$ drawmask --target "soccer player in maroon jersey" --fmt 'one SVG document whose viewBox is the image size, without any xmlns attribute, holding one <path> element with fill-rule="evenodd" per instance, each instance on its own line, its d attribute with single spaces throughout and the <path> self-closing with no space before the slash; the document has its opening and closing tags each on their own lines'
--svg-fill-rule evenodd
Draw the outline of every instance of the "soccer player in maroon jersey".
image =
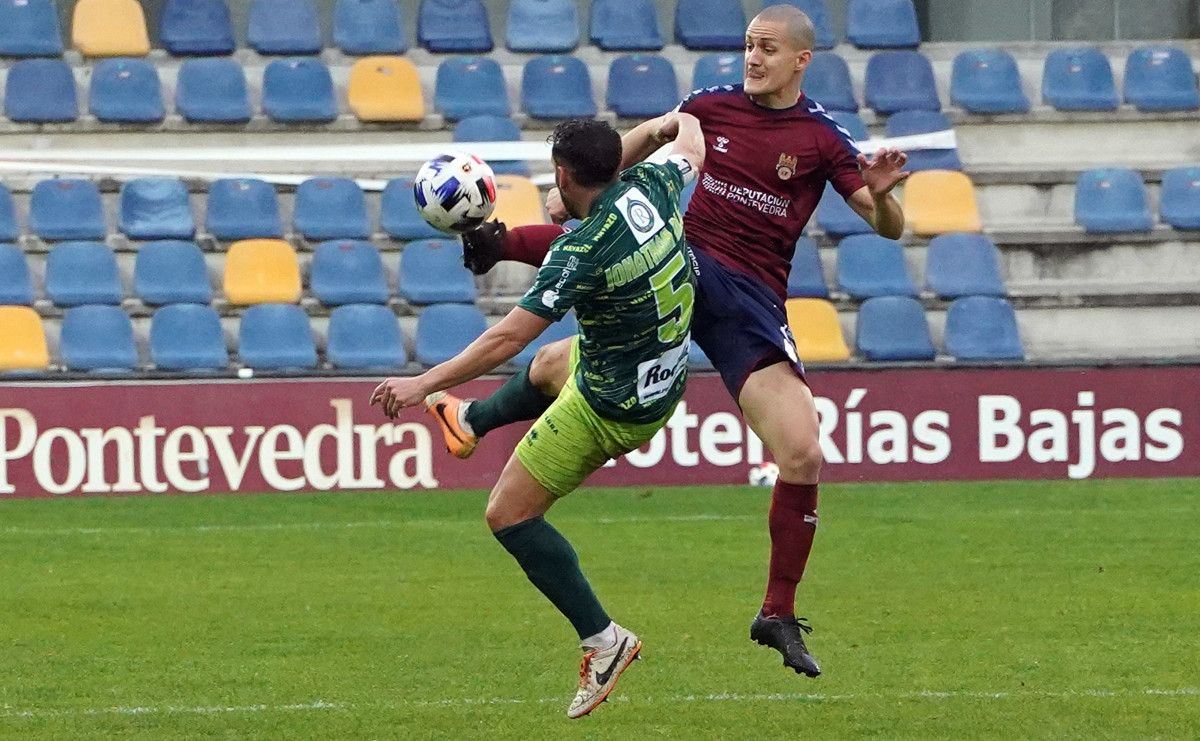
<svg viewBox="0 0 1200 741">
<path fill-rule="evenodd" d="M 712 87 L 691 93 L 677 109 L 698 117 L 703 129 L 707 156 L 684 221 L 685 236 L 695 253 L 699 286 L 692 335 L 716 367 L 748 423 L 772 453 L 780 471 L 769 509 L 770 555 L 766 596 L 749 632 L 752 640 L 780 651 L 785 665 L 814 678 L 821 672 L 802 638 L 811 628 L 795 616 L 795 591 L 805 569 L 816 529 L 819 473 L 822 462 L 817 411 L 785 316 L 786 283 L 795 244 L 820 199 L 827 181 L 881 236 L 899 238 L 904 228 L 903 210 L 889 192 L 906 177 L 904 153 L 882 148 L 870 159 L 858 153 L 851 136 L 800 90 L 815 34 L 809 17 L 791 5 L 772 5 L 751 20 L 746 33 L 744 85 Z M 485 432 L 511 422 L 536 418 L 555 396 L 567 378 L 567 344 L 545 346 L 530 366 L 485 400 L 441 399 L 431 411 L 442 426 L 450 451 L 465 458 Z M 539 265 L 560 228 L 548 225 L 507 230 L 494 222 L 464 237 L 465 263 L 475 272 L 487 272 L 499 258 Z M 643 160 L 678 133 L 672 113 L 637 126 L 625 139 L 622 167 Z M 565 216 L 553 190 L 547 207 L 556 221 Z"/>
</svg>

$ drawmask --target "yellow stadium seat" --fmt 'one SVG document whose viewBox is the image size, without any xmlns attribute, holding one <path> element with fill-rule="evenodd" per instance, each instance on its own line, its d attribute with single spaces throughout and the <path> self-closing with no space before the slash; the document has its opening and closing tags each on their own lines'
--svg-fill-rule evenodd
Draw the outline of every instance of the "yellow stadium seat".
<svg viewBox="0 0 1200 741">
<path fill-rule="evenodd" d="M 509 229 L 519 226 L 547 223 L 538 188 L 529 178 L 515 175 L 500 175 L 495 177 L 497 194 L 496 207 L 492 218 L 504 222 Z"/>
<path fill-rule="evenodd" d="M 299 266 L 294 249 L 285 240 L 271 239 L 240 240 L 232 244 L 226 258 L 224 277 L 224 290 L 227 298 L 232 304 L 247 305 L 265 303 L 297 303 L 301 295 L 301 282 Z"/>
<path fill-rule="evenodd" d="M 48 367 L 49 359 L 46 341 L 40 317 L 32 308 L 25 306 L 0 306 L 0 370 L 42 370 Z"/>
<path fill-rule="evenodd" d="M 796 341 L 798 353 L 802 361 L 815 363 L 844 361 L 849 359 L 850 353 L 843 336 L 836 308 L 828 300 L 812 298 L 793 298 L 786 301 L 786 310 L 788 322 Z"/>
<path fill-rule="evenodd" d="M 143 9 L 138 0 L 78 0 L 74 9 L 72 29 L 72 40 L 74 45 L 85 57 L 145 56 L 150 52 L 150 46 Z"/>
<path fill-rule="evenodd" d="M 348 94 L 349 107 L 357 118 L 363 121 L 399 122 L 420 122 L 425 116 L 425 107 L 416 67 L 406 59 L 394 56 L 375 56 L 361 59 L 352 66 L 349 79 Z"/>
<path fill-rule="evenodd" d="M 982 227 L 972 182 L 965 174 L 955 171 L 927 170 L 913 173 L 904 183 L 903 204 L 907 223 L 912 232 L 918 235 L 929 236 L 952 232 L 980 232 Z"/>
</svg>

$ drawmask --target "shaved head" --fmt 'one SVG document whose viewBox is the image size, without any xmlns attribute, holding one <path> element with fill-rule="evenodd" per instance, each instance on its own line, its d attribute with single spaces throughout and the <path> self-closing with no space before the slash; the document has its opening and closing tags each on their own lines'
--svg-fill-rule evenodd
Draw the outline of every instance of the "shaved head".
<svg viewBox="0 0 1200 741">
<path fill-rule="evenodd" d="M 812 22 L 808 15 L 795 6 L 788 4 L 775 4 L 764 8 L 751 22 L 751 26 L 757 23 L 781 24 L 784 28 L 785 39 L 798 50 L 811 50 L 815 44 L 815 30 Z"/>
</svg>

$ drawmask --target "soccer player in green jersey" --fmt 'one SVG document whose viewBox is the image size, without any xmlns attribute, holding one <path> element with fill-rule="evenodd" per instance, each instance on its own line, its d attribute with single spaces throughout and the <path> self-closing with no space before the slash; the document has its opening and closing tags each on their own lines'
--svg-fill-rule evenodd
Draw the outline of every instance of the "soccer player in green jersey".
<svg viewBox="0 0 1200 741">
<path fill-rule="evenodd" d="M 682 395 L 686 376 L 695 280 L 693 258 L 684 240 L 678 196 L 703 164 L 705 147 L 698 120 L 687 114 L 679 114 L 680 132 L 665 164 L 641 163 L 619 173 L 623 141 L 608 123 L 576 119 L 557 125 L 551 138 L 556 182 L 567 210 L 583 224 L 554 241 L 532 287 L 509 314 L 456 357 L 416 377 L 389 378 L 378 386 L 370 399 L 393 418 L 403 408 L 425 404 L 453 416 L 459 411 L 437 403 L 446 389 L 483 375 L 509 360 L 573 307 L 580 327 L 561 392 L 522 438 L 489 496 L 485 519 L 496 538 L 516 559 L 530 580 L 574 626 L 585 649 L 578 692 L 566 712 L 573 719 L 588 714 L 609 695 L 622 671 L 638 656 L 642 643 L 634 633 L 610 620 L 583 574 L 571 544 L 542 517 L 551 506 L 609 460 L 642 446 L 666 423 Z M 508 383 L 519 396 L 530 381 L 518 378 Z"/>
</svg>

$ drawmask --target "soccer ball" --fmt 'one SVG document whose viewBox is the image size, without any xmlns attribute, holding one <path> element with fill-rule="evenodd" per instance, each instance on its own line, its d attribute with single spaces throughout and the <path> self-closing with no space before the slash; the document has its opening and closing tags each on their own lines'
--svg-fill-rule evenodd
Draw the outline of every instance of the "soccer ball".
<svg viewBox="0 0 1200 741">
<path fill-rule="evenodd" d="M 770 462 L 766 462 L 759 466 L 752 466 L 749 472 L 748 481 L 753 486 L 774 486 L 779 476 L 779 469 L 776 463 Z"/>
<path fill-rule="evenodd" d="M 418 172 L 413 184 L 415 201 L 422 218 L 438 230 L 454 233 L 464 233 L 484 223 L 491 215 L 495 207 L 496 191 L 494 175 L 488 164 L 476 156 L 459 152 L 447 152 L 425 163 Z"/>
</svg>

